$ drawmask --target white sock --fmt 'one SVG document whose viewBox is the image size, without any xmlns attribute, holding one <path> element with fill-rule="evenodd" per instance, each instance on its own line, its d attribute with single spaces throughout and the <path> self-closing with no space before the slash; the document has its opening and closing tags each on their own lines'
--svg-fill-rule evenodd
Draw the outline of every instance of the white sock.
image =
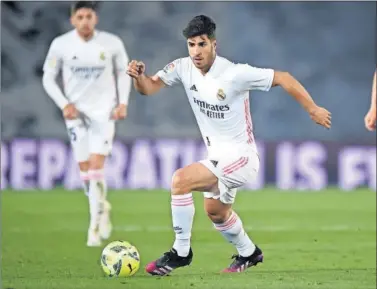
<svg viewBox="0 0 377 289">
<path fill-rule="evenodd" d="M 103 212 L 104 200 L 106 197 L 106 186 L 104 178 L 103 170 L 89 170 L 89 181 L 90 179 L 89 188 L 89 196 L 90 219 L 90 229 L 98 230 L 99 222 L 101 213 Z"/>
<path fill-rule="evenodd" d="M 82 180 L 83 186 L 85 193 L 86 196 L 90 195 L 89 194 L 89 182 L 90 184 L 89 177 L 89 173 L 86 171 L 80 171 L 80 179 Z"/>
<path fill-rule="evenodd" d="M 228 220 L 223 223 L 219 224 L 214 224 L 215 228 L 232 244 L 235 246 L 239 254 L 244 257 L 248 257 L 254 253 L 256 247 L 249 237 L 245 231 L 241 220 L 235 212 L 232 213 Z"/>
<path fill-rule="evenodd" d="M 171 203 L 172 213 L 173 228 L 175 232 L 175 241 L 173 247 L 177 252 L 179 256 L 185 257 L 189 254 L 190 246 L 191 233 L 195 209 L 192 196 L 192 192 L 188 194 L 180 195 L 172 195 Z"/>
</svg>

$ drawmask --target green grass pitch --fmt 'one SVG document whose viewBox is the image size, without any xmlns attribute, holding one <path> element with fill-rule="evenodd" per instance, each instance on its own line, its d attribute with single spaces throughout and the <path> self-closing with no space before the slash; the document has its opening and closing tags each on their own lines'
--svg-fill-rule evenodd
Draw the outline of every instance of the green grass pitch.
<svg viewBox="0 0 377 289">
<path fill-rule="evenodd" d="M 113 221 L 115 230 L 111 240 L 122 239 L 132 242 L 140 251 L 142 262 L 139 272 L 131 278 L 110 279 L 103 276 L 99 263 L 102 248 L 89 248 L 85 247 L 88 218 L 88 205 L 86 197 L 82 192 L 67 192 L 57 189 L 50 192 L 24 192 L 6 191 L 2 193 L 1 203 L 2 225 L 2 256 L 1 273 L 3 288 L 22 289 L 84 289 L 127 289 L 159 288 L 164 289 L 205 288 L 290 289 L 368 289 L 376 288 L 376 193 L 368 190 L 359 190 L 351 192 L 341 192 L 334 189 L 317 192 L 285 192 L 269 189 L 256 192 L 240 192 L 237 197 L 235 207 L 252 239 L 263 249 L 265 257 L 264 263 L 241 274 L 226 275 L 218 273 L 231 262 L 230 257 L 235 251 L 212 226 L 203 210 L 203 199 L 200 193 L 195 194 L 196 216 L 194 223 L 192 243 L 194 254 L 192 266 L 179 269 L 166 277 L 155 277 L 147 275 L 143 270 L 146 263 L 158 257 L 172 245 L 173 235 L 171 228 L 169 192 L 163 191 L 110 191 L 109 198 L 113 206 Z"/>
</svg>

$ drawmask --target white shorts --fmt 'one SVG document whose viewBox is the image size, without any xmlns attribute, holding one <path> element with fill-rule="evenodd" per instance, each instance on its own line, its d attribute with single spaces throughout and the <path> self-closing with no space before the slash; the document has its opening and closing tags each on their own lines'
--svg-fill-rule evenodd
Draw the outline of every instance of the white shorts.
<svg viewBox="0 0 377 289">
<path fill-rule="evenodd" d="M 71 144 L 75 158 L 77 162 L 83 162 L 88 160 L 91 154 L 98 154 L 107 156 L 111 153 L 114 135 L 115 133 L 115 122 L 111 120 L 101 121 L 92 120 L 88 121 L 83 119 L 77 119 L 73 120 L 66 120 L 66 124 Z"/>
<path fill-rule="evenodd" d="M 257 175 L 259 170 L 260 162 L 257 152 L 253 151 L 247 151 L 247 152 L 235 155 L 229 155 L 225 154 L 221 157 L 216 159 L 208 158 L 199 162 L 207 167 L 218 179 L 218 187 L 219 191 L 217 193 L 207 192 L 203 193 L 205 198 L 211 198 L 218 199 L 225 204 L 233 204 L 237 193 L 237 189 L 254 179 Z"/>
</svg>

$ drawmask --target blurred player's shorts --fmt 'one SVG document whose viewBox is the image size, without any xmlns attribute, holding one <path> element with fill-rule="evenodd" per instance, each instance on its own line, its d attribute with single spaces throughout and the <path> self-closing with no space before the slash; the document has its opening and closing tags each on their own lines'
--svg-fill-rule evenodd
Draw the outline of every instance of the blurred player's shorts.
<svg viewBox="0 0 377 289">
<path fill-rule="evenodd" d="M 94 120 L 87 122 L 80 118 L 73 120 L 67 120 L 66 124 L 71 143 L 72 148 L 76 161 L 79 162 L 88 161 L 90 154 L 98 154 L 107 156 L 111 153 L 115 131 L 115 122 L 111 120 L 100 121 Z"/>
</svg>

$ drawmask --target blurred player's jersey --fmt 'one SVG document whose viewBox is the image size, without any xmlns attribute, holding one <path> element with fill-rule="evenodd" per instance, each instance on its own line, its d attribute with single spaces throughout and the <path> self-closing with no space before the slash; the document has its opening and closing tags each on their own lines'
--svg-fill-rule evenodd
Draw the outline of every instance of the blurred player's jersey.
<svg viewBox="0 0 377 289">
<path fill-rule="evenodd" d="M 116 81 L 114 75 L 116 71 L 125 73 L 125 68 L 128 63 L 128 57 L 122 42 L 117 36 L 103 31 L 95 31 L 93 38 L 88 41 L 84 41 L 78 34 L 76 30 L 73 30 L 54 39 L 50 47 L 44 66 L 44 72 L 58 74 L 60 70 L 62 71 L 64 95 L 68 99 L 69 103 L 75 104 L 76 108 L 86 116 L 92 119 L 102 120 L 110 118 L 112 110 L 116 104 L 117 96 Z M 129 81 L 127 86 L 131 86 L 131 81 Z"/>
<path fill-rule="evenodd" d="M 247 64 L 235 64 L 220 56 L 216 56 L 214 63 L 208 72 L 204 75 L 195 66 L 189 57 L 178 59 L 167 65 L 164 69 L 157 72 L 157 76 L 168 86 L 181 82 L 184 87 L 196 119 L 204 141 L 206 143 L 209 153 L 224 153 L 224 151 L 234 151 L 251 148 L 257 151 L 253 133 L 253 129 L 249 101 L 249 90 L 256 90 L 268 91 L 271 87 L 273 81 L 274 73 L 273 69 L 266 69 L 253 67 Z"/>
</svg>

